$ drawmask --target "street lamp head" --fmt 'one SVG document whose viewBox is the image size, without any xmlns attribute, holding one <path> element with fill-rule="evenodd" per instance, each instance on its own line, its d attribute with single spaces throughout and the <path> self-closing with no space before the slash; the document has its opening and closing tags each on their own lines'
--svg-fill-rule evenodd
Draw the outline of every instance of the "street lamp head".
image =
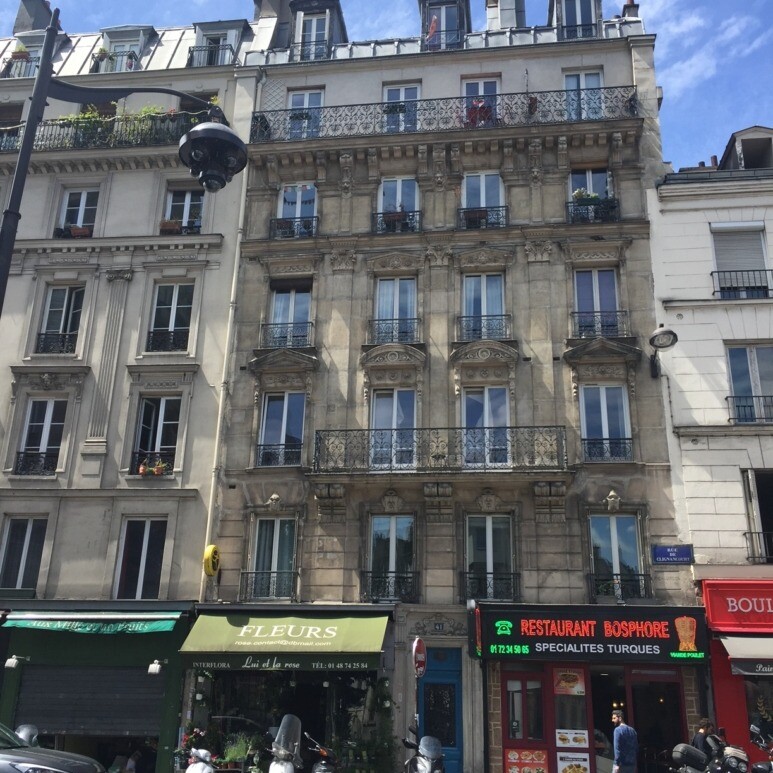
<svg viewBox="0 0 773 773">
<path fill-rule="evenodd" d="M 677 343 L 678 339 L 676 332 L 661 325 L 650 335 L 649 342 L 652 347 L 657 350 L 664 350 L 672 348 Z"/>
<path fill-rule="evenodd" d="M 214 193 L 224 187 L 237 174 L 245 168 L 247 161 L 247 152 L 246 145 L 233 130 L 221 123 L 207 122 L 198 125 L 180 139 L 179 148 L 179 157 L 184 164 L 189 167 L 191 173 L 207 191 Z"/>
</svg>

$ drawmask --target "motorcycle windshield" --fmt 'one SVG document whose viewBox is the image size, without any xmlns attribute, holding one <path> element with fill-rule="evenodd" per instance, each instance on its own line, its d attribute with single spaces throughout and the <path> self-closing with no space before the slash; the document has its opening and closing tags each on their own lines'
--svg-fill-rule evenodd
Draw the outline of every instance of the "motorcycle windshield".
<svg viewBox="0 0 773 773">
<path fill-rule="evenodd" d="M 419 746 L 419 753 L 425 757 L 432 760 L 439 759 L 442 755 L 442 747 L 440 741 L 435 737 L 427 736 L 423 736 L 420 741 Z"/>
<path fill-rule="evenodd" d="M 272 743 L 272 751 L 274 755 L 281 759 L 294 759 L 299 752 L 301 739 L 301 721 L 297 716 L 290 714 L 286 714 L 282 719 L 275 739 Z"/>
</svg>

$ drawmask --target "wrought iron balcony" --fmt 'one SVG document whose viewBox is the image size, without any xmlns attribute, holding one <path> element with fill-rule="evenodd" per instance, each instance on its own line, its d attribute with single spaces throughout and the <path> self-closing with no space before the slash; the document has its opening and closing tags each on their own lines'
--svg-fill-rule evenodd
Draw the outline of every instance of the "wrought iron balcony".
<svg viewBox="0 0 773 773">
<path fill-rule="evenodd" d="M 301 462 L 302 443 L 289 443 L 287 444 L 258 444 L 256 447 L 256 467 L 299 466 Z"/>
<path fill-rule="evenodd" d="M 598 29 L 596 24 L 583 24 L 579 25 L 569 25 L 558 27 L 558 39 L 562 41 L 593 38 L 599 37 Z"/>
<path fill-rule="evenodd" d="M 500 228 L 508 226 L 508 206 L 499 206 L 497 207 L 478 207 L 458 209 L 457 228 L 464 230 L 473 230 L 491 228 Z"/>
<path fill-rule="evenodd" d="M 91 238 L 93 235 L 93 224 L 81 224 L 79 225 L 64 225 L 54 229 L 53 238 Z"/>
<path fill-rule="evenodd" d="M 520 574 L 515 573 L 489 572 L 460 572 L 460 603 L 465 603 L 468 599 L 485 600 L 518 601 L 520 597 Z"/>
<path fill-rule="evenodd" d="M 59 450 L 48 452 L 33 452 L 27 451 L 17 452 L 13 473 L 16 475 L 39 476 L 55 476 L 58 462 Z"/>
<path fill-rule="evenodd" d="M 270 323 L 261 325 L 261 348 L 305 348 L 314 346 L 313 333 L 313 322 L 293 322 L 291 323 Z"/>
<path fill-rule="evenodd" d="M 760 299 L 773 297 L 771 290 L 773 286 L 773 278 L 771 270 L 759 269 L 753 270 L 711 271 L 714 287 L 713 295 L 722 299 L 730 300 L 747 299 Z"/>
<path fill-rule="evenodd" d="M 160 235 L 172 235 L 183 234 L 185 235 L 201 233 L 201 222 L 200 218 L 195 218 L 184 221 L 180 219 L 161 219 L 159 226 L 159 231 Z"/>
<path fill-rule="evenodd" d="M 162 352 L 187 351 L 189 336 L 189 329 L 185 328 L 179 328 L 174 330 L 152 330 L 148 332 L 146 346 L 146 352 Z"/>
<path fill-rule="evenodd" d="M 0 77 L 5 78 L 22 78 L 35 77 L 40 61 L 40 57 L 29 57 L 25 59 L 18 59 L 10 57 L 3 60 L 2 70 L 0 73 Z"/>
<path fill-rule="evenodd" d="M 322 60 L 330 58 L 332 47 L 327 40 L 317 40 L 313 41 L 308 41 L 292 44 L 290 47 L 290 61 L 311 61 Z"/>
<path fill-rule="evenodd" d="M 631 438 L 600 438 L 588 439 L 581 439 L 584 462 L 628 462 L 633 460 L 633 443 Z"/>
<path fill-rule="evenodd" d="M 398 132 L 480 131 L 481 125 L 469 120 L 470 97 L 446 97 L 437 99 L 413 100 L 404 104 L 411 106 L 411 120 L 395 121 L 394 102 L 328 106 L 310 109 L 308 121 L 314 123 L 314 136 L 322 138 L 382 135 Z M 495 126 L 499 128 L 592 121 L 631 119 L 639 116 L 636 86 L 623 86 L 572 91 L 550 91 L 493 95 L 485 97 L 496 118 Z M 298 109 L 259 111 L 253 114 L 250 143 L 303 140 L 310 136 L 299 130 Z"/>
<path fill-rule="evenodd" d="M 374 345 L 393 343 L 416 343 L 420 342 L 419 330 L 421 322 L 420 318 L 399 318 L 397 319 L 371 319 L 368 323 L 368 343 Z"/>
<path fill-rule="evenodd" d="M 599 597 L 615 597 L 620 603 L 629 599 L 648 599 L 653 597 L 650 574 L 640 574 L 628 573 L 612 574 L 604 572 L 589 574 L 588 579 L 589 592 L 591 603 L 595 603 Z"/>
<path fill-rule="evenodd" d="M 131 72 L 140 70 L 140 59 L 134 51 L 128 50 L 126 51 L 104 52 L 92 54 L 92 60 L 91 73 L 97 73 Z"/>
<path fill-rule="evenodd" d="M 361 601 L 376 603 L 384 601 L 393 601 L 398 600 L 404 603 L 419 603 L 419 572 L 383 572 L 361 571 Z"/>
<path fill-rule="evenodd" d="M 769 531 L 765 532 L 744 532 L 747 546 L 747 560 L 751 563 L 764 563 L 773 564 L 773 532 Z"/>
<path fill-rule="evenodd" d="M 572 322 L 572 336 L 579 338 L 601 338 L 624 337 L 630 335 L 628 311 L 617 311 L 585 312 L 571 312 Z"/>
<path fill-rule="evenodd" d="M 422 50 L 426 51 L 449 50 L 463 48 L 465 36 L 464 30 L 456 28 L 449 28 L 447 29 L 435 30 L 432 35 L 422 36 Z"/>
<path fill-rule="evenodd" d="M 303 217 L 301 218 L 275 218 L 270 220 L 269 238 L 273 239 L 290 238 L 308 238 L 318 236 L 318 217 Z"/>
<path fill-rule="evenodd" d="M 230 65 L 237 64 L 237 59 L 233 47 L 229 44 L 217 45 L 191 46 L 188 50 L 188 54 L 187 67 L 204 67 Z"/>
<path fill-rule="evenodd" d="M 385 234 L 409 232 L 421 232 L 421 211 L 392 211 L 390 212 L 381 212 L 373 213 L 372 218 L 372 229 L 374 233 L 381 234 Z"/>
<path fill-rule="evenodd" d="M 556 426 L 541 427 L 453 428 L 375 430 L 319 430 L 315 436 L 314 471 L 320 473 L 446 473 L 452 471 L 486 472 L 548 470 L 562 470 L 567 468 L 565 428 Z"/>
<path fill-rule="evenodd" d="M 488 339 L 493 340 L 511 340 L 511 314 L 503 315 L 461 316 L 458 319 L 458 341 L 464 342 Z"/>
<path fill-rule="evenodd" d="M 569 223 L 615 222 L 619 220 L 619 213 L 618 200 L 614 198 L 588 198 L 567 202 L 567 218 Z"/>
<path fill-rule="evenodd" d="M 130 463 L 129 474 L 133 475 L 154 476 L 169 476 L 173 474 L 175 457 L 175 451 L 144 451 L 140 450 L 132 453 Z"/>
<path fill-rule="evenodd" d="M 68 333 L 50 333 L 40 333 L 37 337 L 35 352 L 39 354 L 74 354 L 78 335 L 78 332 Z"/>
<path fill-rule="evenodd" d="M 250 572 L 242 571 L 240 577 L 239 602 L 247 602 L 272 599 L 289 599 L 293 601 L 297 600 L 297 588 L 299 576 L 298 571 L 254 571 Z"/>
<path fill-rule="evenodd" d="M 736 423 L 768 423 L 773 422 L 773 395 L 752 395 L 748 396 L 736 395 L 726 396 L 730 421 Z"/>
</svg>

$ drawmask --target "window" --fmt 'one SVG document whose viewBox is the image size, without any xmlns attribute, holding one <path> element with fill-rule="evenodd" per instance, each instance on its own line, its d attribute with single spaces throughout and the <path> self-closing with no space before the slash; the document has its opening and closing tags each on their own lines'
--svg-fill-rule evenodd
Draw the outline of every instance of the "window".
<svg viewBox="0 0 773 773">
<path fill-rule="evenodd" d="M 139 69 L 139 63 L 140 41 L 133 42 L 115 43 L 111 44 L 109 54 L 103 63 L 102 72 L 125 72 Z"/>
<path fill-rule="evenodd" d="M 740 423 L 773 421 L 773 346 L 734 346 L 728 348 L 728 360 L 732 394 L 730 400 L 731 419 Z"/>
<path fill-rule="evenodd" d="M 411 178 L 382 179 L 379 193 L 380 209 L 376 229 L 377 233 L 411 231 L 418 230 L 418 187 L 416 181 Z"/>
<path fill-rule="evenodd" d="M 636 515 L 590 515 L 590 525 L 593 571 L 594 595 L 616 596 L 619 600 L 634 597 L 645 597 L 649 595 L 642 570 L 641 555 L 638 533 L 638 524 Z"/>
<path fill-rule="evenodd" d="M 50 286 L 47 291 L 44 310 L 40 332 L 38 336 L 35 349 L 36 353 L 55 354 L 71 354 L 75 352 L 82 311 L 85 290 L 84 286 Z"/>
<path fill-rule="evenodd" d="M 506 690 L 503 697 L 506 706 L 503 706 L 509 741 L 545 741 L 544 702 L 542 681 L 537 673 L 529 676 L 510 678 L 506 678 Z"/>
<path fill-rule="evenodd" d="M 405 278 L 379 278 L 377 285 L 376 309 L 372 339 L 375 344 L 398 343 L 412 343 L 418 341 L 418 320 L 416 314 L 416 279 L 412 277 Z"/>
<path fill-rule="evenodd" d="M 384 516 L 373 516 L 371 526 L 370 565 L 371 569 L 369 595 L 373 600 L 400 599 L 408 601 L 415 600 L 416 592 L 413 570 L 414 536 L 414 516 L 406 515 Z"/>
<path fill-rule="evenodd" d="M 127 519 L 124 525 L 116 583 L 115 598 L 122 599 L 157 599 L 159 595 L 162 565 L 166 535 L 166 519 L 143 518 L 141 519 Z"/>
<path fill-rule="evenodd" d="M 630 431 L 627 396 L 625 387 L 616 385 L 583 385 L 580 394 L 584 461 L 589 462 L 632 461 L 632 443 Z"/>
<path fill-rule="evenodd" d="M 383 107 L 385 119 L 385 129 L 386 133 L 409 132 L 416 131 L 418 127 L 417 114 L 419 91 L 419 85 L 396 85 L 384 87 L 384 100 L 386 104 Z"/>
<path fill-rule="evenodd" d="M 82 190 L 78 191 L 67 191 L 64 197 L 60 223 L 63 236 L 79 237 L 92 235 L 95 221 L 98 199 L 98 190 Z"/>
<path fill-rule="evenodd" d="M 323 102 L 323 91 L 300 91 L 288 93 L 289 121 L 289 139 L 302 139 L 318 137 L 320 133 L 321 115 L 321 109 Z"/>
<path fill-rule="evenodd" d="M 596 36 L 595 22 L 593 10 L 593 0 L 563 0 L 563 26 L 562 35 L 564 39 L 571 39 L 592 37 Z"/>
<path fill-rule="evenodd" d="M 603 118 L 603 101 L 601 88 L 602 84 L 600 72 L 581 72 L 583 73 L 565 74 L 565 81 L 567 120 L 571 121 L 586 120 L 598 120 Z"/>
<path fill-rule="evenodd" d="M 723 227 L 714 224 L 712 231 L 717 270 L 715 274 L 715 291 L 724 299 L 770 298 L 770 284 L 764 249 L 764 231 L 762 227 L 756 228 Z"/>
<path fill-rule="evenodd" d="M 272 293 L 271 316 L 271 323 L 265 326 L 264 333 L 264 346 L 268 348 L 299 348 L 312 346 L 310 317 L 311 307 L 311 287 L 298 286 L 285 288 L 275 288 Z"/>
<path fill-rule="evenodd" d="M 466 127 L 471 128 L 491 126 L 496 125 L 497 117 L 497 105 L 498 81 L 489 79 L 487 80 L 466 80 L 463 84 L 463 95 L 465 99 L 465 113 Z"/>
<path fill-rule="evenodd" d="M 204 54 L 205 66 L 216 66 L 230 64 L 230 47 L 228 44 L 228 38 L 226 34 L 210 34 L 204 36 L 203 40 L 205 49 Z"/>
<path fill-rule="evenodd" d="M 584 222 L 597 221 L 606 222 L 618 220 L 617 200 L 610 197 L 609 182 L 608 174 L 606 169 L 576 169 L 571 172 L 569 181 L 570 195 L 568 208 L 571 222 Z"/>
<path fill-rule="evenodd" d="M 378 391 L 374 393 L 371 414 L 371 469 L 413 468 L 416 460 L 415 402 L 415 391 L 411 389 L 399 389 Z"/>
<path fill-rule="evenodd" d="M 305 407 L 305 394 L 298 392 L 265 395 L 260 440 L 257 452 L 257 466 L 296 466 L 301 464 L 301 456 Z"/>
<path fill-rule="evenodd" d="M 140 402 L 139 420 L 130 474 L 146 474 L 152 470 L 157 474 L 172 474 L 174 467 L 180 419 L 181 399 L 178 395 L 167 397 L 143 397 Z"/>
<path fill-rule="evenodd" d="M 461 46 L 463 33 L 460 17 L 460 11 L 457 4 L 441 4 L 439 5 L 430 5 L 428 11 L 428 27 L 426 35 L 426 47 L 430 49 L 438 49 L 457 48 Z"/>
<path fill-rule="evenodd" d="M 146 351 L 155 352 L 187 351 L 191 321 L 194 284 L 156 284 L 151 328 L 148 334 Z"/>
<path fill-rule="evenodd" d="M 576 310 L 574 335 L 585 338 L 590 337 L 613 337 L 626 333 L 621 329 L 618 308 L 616 273 L 614 268 L 575 271 L 575 302 Z"/>
<path fill-rule="evenodd" d="M 504 278 L 502 274 L 484 274 L 480 275 L 465 275 L 463 281 L 463 313 L 460 323 L 460 340 L 467 341 L 487 339 L 502 340 L 508 338 L 508 320 L 504 312 Z"/>
<path fill-rule="evenodd" d="M 20 475 L 54 475 L 58 464 L 68 400 L 58 399 L 31 399 L 28 405 L 22 444 L 16 460 L 14 473 Z"/>
<path fill-rule="evenodd" d="M 11 517 L 6 522 L 2 548 L 2 560 L 0 564 L 0 588 L 13 589 L 35 589 L 37 584 L 47 525 L 46 518 Z"/>
<path fill-rule="evenodd" d="M 327 52 L 327 36 L 326 32 L 327 20 L 325 15 L 304 15 L 301 28 L 301 45 L 300 58 L 303 60 L 313 60 L 326 58 Z"/>
<path fill-rule="evenodd" d="M 290 518 L 259 518 L 257 522 L 257 534 L 255 556 L 255 571 L 250 583 L 249 594 L 253 598 L 290 598 L 295 595 L 294 578 L 295 520 Z"/>
<path fill-rule="evenodd" d="M 510 462 L 510 445 L 508 433 L 509 417 L 508 390 L 504 387 L 485 387 L 464 390 L 463 399 L 463 455 L 465 467 L 506 467 Z"/>
<path fill-rule="evenodd" d="M 570 195 L 574 196 L 576 191 L 585 191 L 590 197 L 595 196 L 599 198 L 604 199 L 608 197 L 608 174 L 606 169 L 575 169 L 571 171 L 570 180 Z"/>
<path fill-rule="evenodd" d="M 307 237 L 316 235 L 316 188 L 312 183 L 284 186 L 280 199 L 278 211 L 280 216 L 275 225 L 275 235 L 279 237 Z"/>
<path fill-rule="evenodd" d="M 466 597 L 476 599 L 503 599 L 512 600 L 517 597 L 513 579 L 512 566 L 511 522 L 509 517 L 499 516 L 468 516 L 467 523 L 467 580 Z"/>
<path fill-rule="evenodd" d="M 204 197 L 204 192 L 200 190 L 196 191 L 190 190 L 170 190 L 167 195 L 165 214 L 166 226 L 170 233 L 180 233 L 189 234 L 201 232 L 202 216 Z M 162 232 L 164 232 L 164 224 L 162 224 Z"/>
<path fill-rule="evenodd" d="M 459 227 L 466 229 L 473 229 L 489 227 L 502 227 L 507 224 L 506 207 L 502 206 L 504 194 L 501 178 L 498 173 L 465 174 L 462 192 L 462 209 Z"/>
</svg>

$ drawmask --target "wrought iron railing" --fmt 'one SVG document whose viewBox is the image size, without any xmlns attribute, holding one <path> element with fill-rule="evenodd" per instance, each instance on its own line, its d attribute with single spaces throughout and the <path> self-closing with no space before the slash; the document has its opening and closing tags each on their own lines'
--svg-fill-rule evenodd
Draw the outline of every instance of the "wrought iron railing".
<svg viewBox="0 0 773 773">
<path fill-rule="evenodd" d="M 419 330 L 421 322 L 420 318 L 400 318 L 396 319 L 371 319 L 368 323 L 368 344 L 377 345 L 391 343 L 416 343 L 420 342 Z"/>
<path fill-rule="evenodd" d="M 633 442 L 631 438 L 598 438 L 588 439 L 582 438 L 583 461 L 588 462 L 627 462 L 633 460 Z"/>
<path fill-rule="evenodd" d="M 71 354 L 75 352 L 78 334 L 77 332 L 69 333 L 58 333 L 49 332 L 38 334 L 36 343 L 35 352 L 39 354 Z"/>
<path fill-rule="evenodd" d="M 462 316 L 458 317 L 458 341 L 463 342 L 488 339 L 493 340 L 511 340 L 511 314 L 502 315 Z"/>
<path fill-rule="evenodd" d="M 188 235 L 201 233 L 201 220 L 197 218 L 195 219 L 182 220 L 180 219 L 162 219 L 159 226 L 159 231 L 160 235 L 172 235 L 181 234 Z"/>
<path fill-rule="evenodd" d="M 290 47 L 290 55 L 291 61 L 312 61 L 330 58 L 332 47 L 328 40 L 316 40 L 314 41 L 308 41 L 292 44 Z"/>
<path fill-rule="evenodd" d="M 419 572 L 383 572 L 361 571 L 361 601 L 377 603 L 381 601 L 398 600 L 404 603 L 419 603 Z"/>
<path fill-rule="evenodd" d="M 519 573 L 491 572 L 460 572 L 460 603 L 465 603 L 468 599 L 483 600 L 496 600 L 517 601 L 520 597 L 520 577 Z"/>
<path fill-rule="evenodd" d="M 134 51 L 128 50 L 112 52 L 92 54 L 92 60 L 91 73 L 97 73 L 131 72 L 140 70 L 140 59 Z"/>
<path fill-rule="evenodd" d="M 132 453 L 130 463 L 129 474 L 133 475 L 154 476 L 168 476 L 173 474 L 175 457 L 175 451 L 146 451 L 140 450 Z"/>
<path fill-rule="evenodd" d="M 463 29 L 453 28 L 435 30 L 431 35 L 428 34 L 422 37 L 422 50 L 426 51 L 449 50 L 462 48 L 464 44 L 465 34 Z"/>
<path fill-rule="evenodd" d="M 730 421 L 736 423 L 768 423 L 773 422 L 773 395 L 732 395 L 726 397 Z"/>
<path fill-rule="evenodd" d="M 13 471 L 15 475 L 44 476 L 54 476 L 56 473 L 59 455 L 59 450 L 48 452 L 33 452 L 27 451 L 17 452 Z"/>
<path fill-rule="evenodd" d="M 275 218 L 270 220 L 269 238 L 310 238 L 318 235 L 318 227 L 319 217 L 313 217 L 289 218 Z"/>
<path fill-rule="evenodd" d="M 458 209 L 457 224 L 458 228 L 464 230 L 473 230 L 491 228 L 500 228 L 508 226 L 508 206 L 498 206 L 496 207 L 482 207 L 464 208 Z"/>
<path fill-rule="evenodd" d="M 588 574 L 588 580 L 589 592 L 591 603 L 595 603 L 599 596 L 613 597 L 620 601 L 638 598 L 653 598 L 651 579 L 650 574 L 639 574 L 629 573 L 611 574 L 604 572 Z"/>
<path fill-rule="evenodd" d="M 20 78 L 35 77 L 40 61 L 40 57 L 29 57 L 25 59 L 16 59 L 10 57 L 3 60 L 2 70 L 0 76 L 4 78 Z"/>
<path fill-rule="evenodd" d="M 381 212 L 373 213 L 372 218 L 372 229 L 374 233 L 383 234 L 410 232 L 421 232 L 421 211 L 398 211 L 396 212 Z"/>
<path fill-rule="evenodd" d="M 295 466 L 299 466 L 301 462 L 302 443 L 289 443 L 285 444 L 258 444 L 256 447 L 256 467 Z"/>
<path fill-rule="evenodd" d="M 298 571 L 242 571 L 240 577 L 239 601 L 244 602 L 279 598 L 297 600 L 297 587 L 299 575 Z"/>
<path fill-rule="evenodd" d="M 291 323 L 270 323 L 261 325 L 261 348 L 304 348 L 313 346 L 313 322 L 293 322 Z"/>
<path fill-rule="evenodd" d="M 393 472 L 400 473 L 467 471 L 528 471 L 540 469 L 562 470 L 567 468 L 565 428 L 556 426 L 532 427 L 400 429 L 390 430 L 318 430 L 315 436 L 314 471 L 321 473 Z"/>
<path fill-rule="evenodd" d="M 558 28 L 558 39 L 561 41 L 594 38 L 599 37 L 598 29 L 596 24 L 582 24 L 580 25 L 566 25 Z"/>
<path fill-rule="evenodd" d="M 572 91 L 550 91 L 493 95 L 485 97 L 496 118 L 496 127 L 513 127 L 581 121 L 618 120 L 638 117 L 639 110 L 636 86 L 624 86 Z M 480 131 L 480 126 L 470 124 L 468 112 L 470 101 L 466 96 L 411 101 L 412 120 L 396 123 L 391 102 L 315 107 L 315 135 L 321 138 L 381 135 L 395 132 Z M 298 131 L 298 119 L 292 120 L 293 109 L 259 111 L 253 114 L 250 142 L 255 143 L 306 139 L 306 135 Z"/>
<path fill-rule="evenodd" d="M 91 238 L 93 235 L 93 224 L 82 224 L 80 225 L 66 225 L 54 228 L 53 238 Z"/>
<path fill-rule="evenodd" d="M 769 563 L 773 564 L 773 532 L 769 531 L 761 532 L 744 532 L 747 546 L 747 560 L 751 563 Z"/>
<path fill-rule="evenodd" d="M 188 50 L 188 54 L 187 67 L 206 67 L 213 66 L 232 65 L 237 62 L 236 56 L 233 47 L 229 44 L 221 45 L 190 46 Z"/>
<path fill-rule="evenodd" d="M 714 286 L 713 295 L 723 299 L 731 300 L 738 299 L 756 299 L 773 297 L 771 290 L 773 286 L 773 271 L 764 269 L 748 270 L 715 271 L 711 272 Z"/>
<path fill-rule="evenodd" d="M 590 312 L 571 312 L 572 322 L 572 335 L 579 338 L 614 337 L 622 337 L 630 335 L 628 311 L 612 311 Z"/>
<path fill-rule="evenodd" d="M 617 198 L 603 198 L 595 199 L 587 198 L 566 203 L 568 222 L 573 223 L 608 222 L 614 222 L 619 220 L 619 207 Z"/>
<path fill-rule="evenodd" d="M 185 328 L 180 328 L 173 330 L 152 330 L 148 332 L 146 344 L 146 351 L 151 352 L 162 352 L 183 351 L 187 350 L 189 337 L 189 329 Z"/>
</svg>

